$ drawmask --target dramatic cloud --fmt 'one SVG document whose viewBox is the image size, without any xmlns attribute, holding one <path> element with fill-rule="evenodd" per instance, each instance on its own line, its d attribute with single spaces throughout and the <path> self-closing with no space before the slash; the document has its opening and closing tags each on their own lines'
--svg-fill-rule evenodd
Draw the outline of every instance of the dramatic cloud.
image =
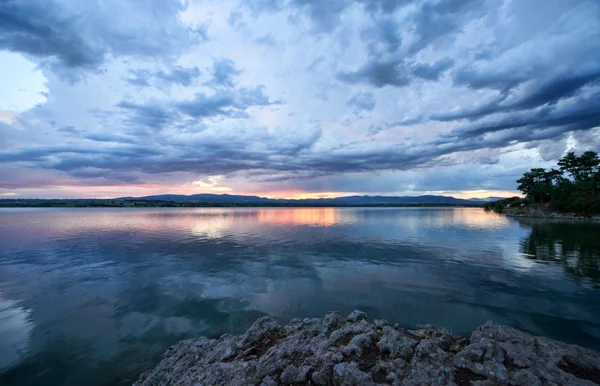
<svg viewBox="0 0 600 386">
<path fill-rule="evenodd" d="M 364 110 L 369 111 L 374 109 L 376 104 L 373 93 L 369 92 L 362 92 L 352 96 L 347 103 L 350 106 L 354 106 L 356 111 Z"/>
<path fill-rule="evenodd" d="M 212 78 L 208 83 L 217 86 L 233 87 L 234 83 L 233 78 L 240 74 L 240 70 L 236 69 L 235 64 L 231 59 L 221 58 L 221 59 L 214 61 L 212 71 Z"/>
<path fill-rule="evenodd" d="M 242 88 L 235 90 L 222 91 L 218 90 L 212 95 L 207 95 L 204 93 L 197 93 L 193 99 L 176 103 L 176 108 L 185 114 L 195 118 L 221 116 L 225 116 L 235 118 L 246 118 L 249 116 L 246 110 L 253 106 L 266 106 L 279 103 L 275 101 L 270 101 L 265 92 L 265 87 L 260 85 L 253 88 Z"/>
<path fill-rule="evenodd" d="M 398 60 L 394 61 L 390 60 L 377 61 L 373 60 L 355 71 L 341 72 L 338 75 L 338 79 L 344 82 L 352 84 L 367 83 L 379 88 L 388 85 L 401 87 L 409 84 L 411 80 L 411 74 L 402 61 Z"/>
<path fill-rule="evenodd" d="M 191 86 L 195 80 L 199 78 L 201 73 L 198 67 L 187 68 L 176 66 L 167 72 L 162 70 L 155 72 L 151 72 L 147 70 L 130 70 L 129 75 L 126 79 L 129 83 L 135 86 L 145 87 L 151 85 L 151 80 L 155 80 L 165 82 L 170 85 Z"/>
<path fill-rule="evenodd" d="M 174 117 L 173 113 L 155 102 L 150 102 L 143 104 L 138 104 L 133 102 L 123 101 L 116 106 L 126 111 L 128 116 L 127 121 L 133 124 L 139 124 L 154 129 L 159 129 L 169 123 Z"/>
<path fill-rule="evenodd" d="M 454 60 L 447 58 L 443 58 L 434 63 L 430 65 L 426 64 L 416 64 L 412 70 L 413 74 L 421 78 L 428 80 L 435 81 L 439 80 L 440 75 L 444 72 L 452 67 L 454 63 Z"/>
<path fill-rule="evenodd" d="M 33 0 L 29 1 L 5 0 L 0 3 L 0 48 L 25 54 L 42 60 L 42 63 L 66 75 L 65 68 L 76 69 L 97 69 L 110 56 L 146 57 L 169 56 L 181 53 L 185 47 L 205 39 L 204 29 L 200 28 L 191 28 L 182 24 L 177 15 L 185 9 L 184 3 L 178 0 L 122 1 L 93 1 L 77 2 L 65 0 Z"/>
<path fill-rule="evenodd" d="M 290 192 L 409 194 L 474 191 L 514 191 L 518 175 L 530 167 L 551 165 L 567 151 L 600 150 L 600 3 L 593 0 L 342 0 L 324 1 L 290 0 L 226 1 L 215 3 L 199 0 L 94 0 L 0 1 L 0 83 L 10 85 L 0 90 L 0 196 L 121 196 L 130 194 L 217 192 L 271 194 Z"/>
<path fill-rule="evenodd" d="M 435 81 L 439 80 L 441 74 L 451 68 L 455 61 L 449 58 L 443 58 L 432 64 L 422 63 L 417 63 L 410 65 L 401 60 L 373 60 L 364 65 L 356 71 L 344 72 L 338 73 L 338 79 L 349 84 L 367 83 L 377 87 L 382 87 L 386 85 L 400 87 L 406 86 L 416 77 L 426 80 Z"/>
</svg>

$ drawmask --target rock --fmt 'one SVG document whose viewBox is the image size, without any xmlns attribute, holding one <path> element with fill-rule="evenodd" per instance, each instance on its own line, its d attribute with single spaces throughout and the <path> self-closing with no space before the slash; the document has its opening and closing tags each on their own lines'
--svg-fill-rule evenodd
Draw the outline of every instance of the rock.
<svg viewBox="0 0 600 386">
<path fill-rule="evenodd" d="M 350 322 L 358 322 L 358 321 L 367 319 L 367 315 L 363 312 L 358 310 L 354 310 L 348 317 L 347 320 Z"/>
<path fill-rule="evenodd" d="M 427 325 L 418 326 L 417 330 L 408 330 L 396 325 L 392 327 L 385 321 L 368 322 L 364 313 L 355 310 L 345 319 L 338 313 L 329 313 L 322 318 L 294 320 L 285 326 L 280 326 L 268 317 L 259 318 L 244 335 L 224 335 L 214 340 L 203 338 L 185 340 L 171 347 L 163 356 L 161 361 L 154 369 L 142 374 L 136 382 L 136 386 L 172 385 L 176 386 L 207 385 L 248 385 L 273 386 L 279 384 L 352 385 L 527 385 L 600 385 L 600 355 L 593 351 L 541 337 L 535 337 L 509 327 L 488 322 L 474 331 L 469 339 L 452 336 L 448 331 Z"/>
<path fill-rule="evenodd" d="M 302 366 L 299 368 L 293 365 L 288 365 L 285 369 L 280 376 L 280 381 L 285 384 L 306 383 L 309 374 L 312 369 L 312 366 Z"/>
<path fill-rule="evenodd" d="M 330 381 L 332 378 L 332 367 L 326 366 L 323 367 L 323 368 L 318 371 L 315 371 L 312 375 L 311 379 L 315 385 L 327 385 L 331 383 Z"/>
<path fill-rule="evenodd" d="M 328 312 L 323 319 L 323 324 L 327 329 L 331 330 L 335 329 L 340 326 L 342 322 L 342 318 L 340 313 L 338 312 Z"/>
<path fill-rule="evenodd" d="M 285 368 L 285 370 L 281 373 L 280 378 L 281 383 L 290 384 L 295 382 L 298 375 L 298 370 L 294 365 L 290 365 Z"/>
<path fill-rule="evenodd" d="M 261 384 L 259 385 L 262 386 L 277 386 L 278 384 L 274 379 L 269 376 L 268 376 L 263 379 Z"/>
<path fill-rule="evenodd" d="M 372 345 L 372 343 L 375 337 L 375 333 L 369 332 L 371 333 L 360 334 L 353 337 L 349 344 L 342 349 L 342 353 L 347 356 L 354 354 L 360 357 L 364 349 Z"/>
<path fill-rule="evenodd" d="M 295 383 L 304 383 L 308 380 L 310 372 L 312 371 L 312 367 L 310 366 L 302 366 L 298 371 L 295 381 Z"/>
<path fill-rule="evenodd" d="M 333 374 L 333 380 L 335 385 L 348 386 L 362 386 L 375 385 L 370 374 L 361 371 L 356 363 L 352 362 L 350 363 L 342 363 L 334 365 Z"/>
<path fill-rule="evenodd" d="M 415 347 L 418 345 L 418 341 L 409 337 L 399 331 L 388 326 L 384 326 L 382 330 L 382 336 L 377 345 L 379 349 L 382 353 L 386 353 L 395 358 L 398 357 L 407 358 L 411 356 Z"/>
<path fill-rule="evenodd" d="M 276 322 L 269 317 L 262 317 L 257 319 L 246 333 L 244 343 L 252 343 L 260 341 L 266 335 L 272 332 L 280 329 Z"/>
</svg>

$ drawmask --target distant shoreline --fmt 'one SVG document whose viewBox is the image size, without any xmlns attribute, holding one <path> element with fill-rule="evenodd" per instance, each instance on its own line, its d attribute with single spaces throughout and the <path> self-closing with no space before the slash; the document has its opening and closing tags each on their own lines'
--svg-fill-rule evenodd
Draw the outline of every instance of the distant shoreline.
<svg viewBox="0 0 600 386">
<path fill-rule="evenodd" d="M 242 208 L 246 207 L 251 208 L 345 208 L 375 208 L 398 207 L 417 208 L 421 207 L 430 208 L 438 207 L 473 208 L 481 208 L 482 206 L 478 204 L 469 205 L 461 204 L 374 204 L 347 205 L 335 204 L 323 204 L 321 205 L 312 203 L 308 204 L 237 204 L 203 203 L 188 203 L 166 202 L 153 201 L 143 202 L 122 202 L 108 203 L 92 201 L 86 202 L 66 202 L 67 200 L 56 202 L 52 200 L 41 200 L 38 202 L 2 202 L 6 200 L 0 200 L 0 208 Z"/>
</svg>

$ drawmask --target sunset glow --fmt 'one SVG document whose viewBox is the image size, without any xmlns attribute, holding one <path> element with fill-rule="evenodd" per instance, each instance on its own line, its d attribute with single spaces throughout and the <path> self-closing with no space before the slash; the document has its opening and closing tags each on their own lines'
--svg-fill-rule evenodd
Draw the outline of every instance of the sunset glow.
<svg viewBox="0 0 600 386">
<path fill-rule="evenodd" d="M 172 194 L 225 194 L 297 199 L 330 198 L 357 195 L 406 196 L 441 195 L 467 199 L 516 196 L 516 180 L 531 167 L 550 168 L 567 152 L 600 151 L 600 82 L 600 2 L 587 0 L 559 1 L 483 1 L 430 0 L 392 1 L 279 1 L 127 0 L 124 7 L 119 1 L 36 0 L 0 2 L 0 86 L 0 198 L 107 198 Z"/>
<path fill-rule="evenodd" d="M 335 225 L 338 221 L 339 209 L 335 208 L 295 208 L 291 209 L 270 209 L 260 210 L 258 213 L 258 221 L 262 223 L 269 223 L 281 225 L 295 226 L 304 225 L 312 226 L 327 227 Z"/>
</svg>

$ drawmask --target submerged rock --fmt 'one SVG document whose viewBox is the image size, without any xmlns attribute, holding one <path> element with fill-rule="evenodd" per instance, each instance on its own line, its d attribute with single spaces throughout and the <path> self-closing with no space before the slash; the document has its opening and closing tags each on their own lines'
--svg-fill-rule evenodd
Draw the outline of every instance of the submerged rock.
<svg viewBox="0 0 600 386">
<path fill-rule="evenodd" d="M 174 385 L 272 385 L 295 384 L 332 385 L 505 385 L 600 385 L 600 355 L 593 351 L 541 337 L 535 337 L 509 327 L 488 322 L 474 331 L 469 339 L 453 336 L 448 331 L 426 325 L 412 331 L 378 320 L 370 323 L 363 312 L 355 311 L 345 320 L 338 312 L 330 312 L 323 318 L 295 320 L 282 327 L 268 317 L 259 318 L 246 333 L 238 336 L 224 335 L 218 339 L 199 338 L 182 341 L 169 349 L 155 368 L 141 375 L 135 386 Z"/>
</svg>

